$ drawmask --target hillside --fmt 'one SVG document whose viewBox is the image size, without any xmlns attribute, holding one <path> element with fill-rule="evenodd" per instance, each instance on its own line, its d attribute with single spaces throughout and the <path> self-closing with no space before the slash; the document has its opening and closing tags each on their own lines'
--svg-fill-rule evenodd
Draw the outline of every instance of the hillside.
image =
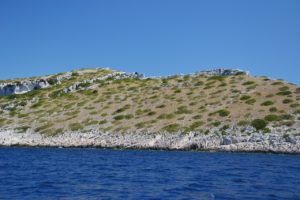
<svg viewBox="0 0 300 200">
<path fill-rule="evenodd" d="M 99 130 L 104 132 L 123 133 L 129 132 L 134 133 L 153 132 L 181 132 L 185 133 L 194 132 L 207 135 L 212 129 L 217 127 L 226 136 L 226 129 L 233 127 L 254 127 L 259 131 L 268 134 L 274 129 L 292 130 L 300 127 L 300 88 L 296 85 L 288 83 L 282 80 L 272 80 L 266 77 L 254 77 L 242 72 L 216 75 L 210 71 L 188 75 L 179 75 L 157 78 L 144 78 L 137 73 L 133 74 L 120 73 L 110 69 L 83 69 L 71 72 L 28 79 L 24 79 L 1 81 L 0 88 L 0 125 L 2 130 L 12 129 L 20 133 L 24 132 L 39 133 L 48 136 L 56 135 L 71 131 L 88 132 L 92 130 Z"/>
</svg>

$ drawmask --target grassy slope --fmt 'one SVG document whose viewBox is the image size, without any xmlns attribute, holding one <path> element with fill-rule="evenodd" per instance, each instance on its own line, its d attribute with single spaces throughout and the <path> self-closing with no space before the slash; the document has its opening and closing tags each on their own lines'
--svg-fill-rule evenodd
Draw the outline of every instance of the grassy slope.
<svg viewBox="0 0 300 200">
<path fill-rule="evenodd" d="M 290 127 L 299 127 L 299 119 L 296 114 L 300 114 L 300 89 L 295 85 L 286 83 L 280 80 L 270 80 L 264 77 L 253 77 L 242 75 L 224 77 L 199 75 L 193 76 L 176 76 L 160 79 L 146 79 L 142 80 L 132 79 L 99 81 L 93 84 L 93 89 L 58 95 L 62 89 L 76 82 L 111 73 L 111 70 L 84 70 L 74 74 L 73 78 L 50 88 L 10 97 L 0 97 L 0 105 L 11 103 L 22 106 L 16 106 L 9 111 L 0 111 L 0 127 L 4 128 L 13 127 L 21 133 L 30 128 L 36 132 L 49 135 L 59 134 L 68 130 L 82 130 L 86 131 L 96 128 L 106 131 L 123 132 L 148 130 L 154 132 L 164 130 L 171 132 L 181 130 L 188 132 L 192 130 L 204 133 L 212 127 L 218 126 L 225 129 L 232 124 L 245 125 L 256 119 L 265 119 L 275 126 L 286 125 Z"/>
</svg>

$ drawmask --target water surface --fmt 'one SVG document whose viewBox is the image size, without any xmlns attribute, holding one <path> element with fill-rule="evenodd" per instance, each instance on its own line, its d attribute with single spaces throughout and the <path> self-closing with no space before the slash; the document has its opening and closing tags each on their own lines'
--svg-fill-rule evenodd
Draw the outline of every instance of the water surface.
<svg viewBox="0 0 300 200">
<path fill-rule="evenodd" d="M 0 199 L 256 199 L 300 199 L 300 156 L 294 155 L 231 153 L 187 152 L 165 151 L 120 150 L 88 149 L 25 148 L 0 148 Z"/>
</svg>

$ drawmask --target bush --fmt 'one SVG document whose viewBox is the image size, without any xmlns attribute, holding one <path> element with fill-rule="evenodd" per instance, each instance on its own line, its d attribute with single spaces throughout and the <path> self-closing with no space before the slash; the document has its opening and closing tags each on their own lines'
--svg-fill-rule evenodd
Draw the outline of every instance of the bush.
<svg viewBox="0 0 300 200">
<path fill-rule="evenodd" d="M 156 112 L 154 111 L 152 111 L 146 114 L 149 116 L 152 116 L 156 114 Z"/>
<path fill-rule="evenodd" d="M 175 113 L 180 114 L 189 114 L 193 112 L 189 110 L 187 110 L 189 109 L 185 106 L 181 106 L 177 108 L 177 112 Z"/>
<path fill-rule="evenodd" d="M 291 99 L 284 99 L 283 102 L 283 104 L 289 104 L 293 102 L 293 100 Z"/>
<path fill-rule="evenodd" d="M 162 114 L 157 118 L 160 119 L 171 119 L 175 118 L 176 115 L 174 113 L 171 113 L 167 114 Z"/>
<path fill-rule="evenodd" d="M 292 115 L 288 114 L 284 114 L 280 116 L 280 119 L 283 120 L 293 120 L 294 118 Z"/>
<path fill-rule="evenodd" d="M 274 104 L 274 102 L 272 101 L 266 101 L 261 104 L 263 106 L 269 106 Z"/>
<path fill-rule="evenodd" d="M 218 113 L 220 117 L 225 117 L 230 115 L 230 111 L 223 109 L 216 112 Z"/>
<path fill-rule="evenodd" d="M 181 89 L 177 89 L 173 92 L 176 93 L 181 93 Z"/>
<path fill-rule="evenodd" d="M 267 115 L 264 119 L 269 122 L 277 121 L 281 118 L 279 116 L 275 115 Z"/>
<path fill-rule="evenodd" d="M 250 124 L 250 122 L 246 120 L 243 120 L 239 121 L 237 125 L 240 126 L 246 126 Z"/>
<path fill-rule="evenodd" d="M 102 125 L 107 123 L 107 120 L 101 120 L 100 122 L 99 120 L 99 125 Z"/>
<path fill-rule="evenodd" d="M 126 106 L 125 104 L 125 106 L 121 108 L 116 110 L 115 113 L 119 113 L 123 112 L 131 107 L 128 103 Z"/>
<path fill-rule="evenodd" d="M 213 122 L 210 124 L 216 127 L 217 127 L 222 124 L 221 123 L 220 121 L 217 121 Z"/>
<path fill-rule="evenodd" d="M 287 96 L 293 93 L 289 91 L 280 91 L 282 92 L 278 92 L 277 95 L 282 96 Z"/>
<path fill-rule="evenodd" d="M 295 104 L 291 104 L 290 107 L 293 108 L 299 107 L 300 105 L 299 103 L 293 103 Z"/>
<path fill-rule="evenodd" d="M 271 107 L 269 110 L 270 112 L 274 112 L 273 113 L 278 111 L 279 110 L 275 107 Z"/>
<path fill-rule="evenodd" d="M 193 116 L 193 119 L 201 119 L 202 117 L 202 115 L 197 115 Z"/>
<path fill-rule="evenodd" d="M 122 120 L 126 117 L 123 115 L 118 115 L 114 117 L 114 120 Z"/>
<path fill-rule="evenodd" d="M 245 95 L 243 95 L 240 99 L 240 100 L 244 100 L 243 101 L 251 99 L 251 96 Z"/>
<path fill-rule="evenodd" d="M 251 85 L 256 83 L 253 81 L 248 81 L 246 82 L 245 82 L 241 85 Z"/>
<path fill-rule="evenodd" d="M 69 125 L 69 127 L 71 130 L 72 131 L 76 131 L 84 128 L 83 127 L 80 123 L 73 123 Z"/>
<path fill-rule="evenodd" d="M 51 85 L 54 85 L 58 83 L 58 80 L 55 78 L 50 78 L 46 81 Z"/>
<path fill-rule="evenodd" d="M 251 122 L 251 127 L 252 125 L 255 129 L 256 127 L 256 130 L 261 130 L 265 129 L 268 124 L 265 120 L 261 119 L 256 119 Z"/>
<path fill-rule="evenodd" d="M 137 129 L 144 128 L 146 124 L 145 122 L 141 122 L 136 124 L 135 123 L 135 127 L 139 128 Z"/>
<path fill-rule="evenodd" d="M 211 80 L 224 81 L 224 76 L 212 76 L 207 79 L 209 82 Z"/>
<path fill-rule="evenodd" d="M 275 81 L 277 82 L 272 83 L 272 85 L 283 85 L 284 83 L 280 81 Z"/>
<path fill-rule="evenodd" d="M 155 107 L 158 108 L 163 108 L 167 106 L 163 104 L 162 104 Z"/>
<path fill-rule="evenodd" d="M 192 131 L 201 126 L 205 123 L 201 121 L 197 121 L 193 123 L 192 123 L 190 127 L 190 131 L 191 129 Z"/>
<path fill-rule="evenodd" d="M 163 126 L 163 130 L 169 132 L 169 133 L 176 132 L 179 130 L 180 126 L 179 124 L 170 124 L 168 125 L 164 127 Z"/>
<path fill-rule="evenodd" d="M 254 99 L 250 99 L 245 102 L 245 103 L 250 105 L 254 105 L 252 104 L 256 103 L 256 100 Z"/>
<path fill-rule="evenodd" d="M 281 91 L 288 91 L 289 89 L 289 87 L 285 86 L 282 87 L 278 89 Z"/>
</svg>

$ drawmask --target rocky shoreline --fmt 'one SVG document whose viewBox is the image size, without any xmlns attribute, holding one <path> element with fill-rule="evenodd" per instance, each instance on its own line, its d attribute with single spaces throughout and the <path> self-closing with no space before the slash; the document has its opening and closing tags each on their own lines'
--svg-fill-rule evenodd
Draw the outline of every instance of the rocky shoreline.
<svg viewBox="0 0 300 200">
<path fill-rule="evenodd" d="M 300 136 L 296 135 L 278 134 L 266 134 L 260 133 L 224 135 L 209 134 L 207 135 L 195 133 L 184 134 L 179 132 L 177 133 L 152 133 L 148 132 L 140 133 L 129 133 L 123 134 L 109 133 L 105 133 L 95 130 L 86 133 L 78 132 L 68 132 L 61 135 L 50 137 L 35 133 L 17 133 L 11 130 L 2 130 L 0 133 L 0 146 L 15 146 L 38 147 L 62 147 L 66 148 L 73 147 L 113 148 L 132 149 L 151 149 L 174 150 L 185 150 L 208 151 L 237 152 L 266 152 L 275 153 L 300 154 Z"/>
</svg>

